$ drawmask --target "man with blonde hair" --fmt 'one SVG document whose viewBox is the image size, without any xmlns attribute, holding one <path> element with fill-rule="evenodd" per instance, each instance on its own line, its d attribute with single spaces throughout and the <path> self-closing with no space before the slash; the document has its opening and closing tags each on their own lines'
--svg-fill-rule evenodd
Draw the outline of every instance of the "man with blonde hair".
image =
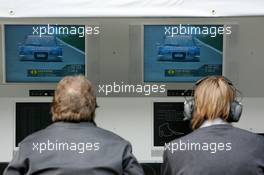
<svg viewBox="0 0 264 175">
<path fill-rule="evenodd" d="M 143 170 L 132 153 L 132 148 L 130 143 L 113 133 L 102 129 L 96 126 L 94 120 L 95 114 L 95 110 L 97 106 L 96 99 L 91 83 L 83 76 L 68 76 L 61 80 L 56 88 L 51 110 L 53 123 L 45 129 L 35 133 L 24 139 L 19 145 L 19 150 L 14 157 L 6 169 L 4 175 L 62 175 L 123 175 L 144 175 Z"/>
<path fill-rule="evenodd" d="M 232 121 L 237 121 L 241 114 L 242 108 L 239 103 L 235 100 L 236 96 L 236 90 L 227 78 L 220 76 L 210 76 L 198 81 L 194 89 L 194 99 L 185 102 L 185 112 L 189 114 L 190 110 L 192 117 L 191 123 L 194 130 L 192 133 L 166 144 L 164 155 L 164 162 L 162 166 L 162 175 L 264 175 L 264 140 L 262 137 L 248 131 L 234 127 L 229 123 Z M 190 104 L 191 110 L 186 105 Z"/>
</svg>

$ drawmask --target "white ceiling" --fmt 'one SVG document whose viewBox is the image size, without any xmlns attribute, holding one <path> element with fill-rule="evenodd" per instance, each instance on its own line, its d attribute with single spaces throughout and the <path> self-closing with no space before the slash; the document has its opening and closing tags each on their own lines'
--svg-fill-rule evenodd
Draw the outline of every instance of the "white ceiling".
<svg viewBox="0 0 264 175">
<path fill-rule="evenodd" d="M 0 0 L 0 17 L 8 18 L 27 17 L 191 17 L 195 16 L 199 17 L 240 16 L 259 16 L 264 15 L 264 0 L 191 0 Z"/>
</svg>

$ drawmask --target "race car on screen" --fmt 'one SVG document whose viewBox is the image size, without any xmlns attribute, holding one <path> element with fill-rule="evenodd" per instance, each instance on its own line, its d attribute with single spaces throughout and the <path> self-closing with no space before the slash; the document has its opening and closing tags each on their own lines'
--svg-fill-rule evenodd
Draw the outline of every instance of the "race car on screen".
<svg viewBox="0 0 264 175">
<path fill-rule="evenodd" d="M 200 49 L 197 45 L 195 41 L 194 37 L 186 35 L 178 35 L 174 37 L 166 36 L 164 40 L 164 45 L 158 47 L 158 61 L 168 61 L 187 62 L 199 62 L 200 60 Z"/>
<path fill-rule="evenodd" d="M 36 35 L 27 35 L 23 43 L 19 45 L 18 49 L 19 51 L 19 56 L 21 61 L 44 61 L 61 62 L 62 60 L 62 48 L 58 43 L 55 36 L 46 35 L 41 37 Z"/>
</svg>

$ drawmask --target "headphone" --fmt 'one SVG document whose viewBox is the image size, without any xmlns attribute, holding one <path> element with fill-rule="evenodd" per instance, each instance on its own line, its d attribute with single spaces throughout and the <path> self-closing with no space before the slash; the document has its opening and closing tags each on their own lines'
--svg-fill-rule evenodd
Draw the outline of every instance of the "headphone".
<svg viewBox="0 0 264 175">
<path fill-rule="evenodd" d="M 235 100 L 231 103 L 229 116 L 227 121 L 230 122 L 238 122 L 241 116 L 243 107 L 242 105 L 239 101 Z M 184 106 L 184 120 L 191 120 L 192 118 L 195 107 L 195 102 L 194 98 L 190 98 L 192 99 L 185 99 Z M 230 80 L 225 77 L 223 77 L 224 79 L 233 90 L 234 88 L 234 91 L 238 92 L 241 94 L 234 86 Z M 193 92 L 195 88 L 204 81 L 210 77 L 206 77 L 201 79 L 196 82 L 194 87 L 193 90 Z"/>
</svg>

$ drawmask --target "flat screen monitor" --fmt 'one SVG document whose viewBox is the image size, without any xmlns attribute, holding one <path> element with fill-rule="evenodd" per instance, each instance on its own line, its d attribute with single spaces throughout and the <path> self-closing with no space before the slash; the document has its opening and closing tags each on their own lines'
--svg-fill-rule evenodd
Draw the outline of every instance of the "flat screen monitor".
<svg viewBox="0 0 264 175">
<path fill-rule="evenodd" d="M 154 102 L 153 105 L 153 143 L 154 147 L 162 147 L 167 143 L 173 140 L 184 136 L 192 132 L 190 122 L 186 121 L 184 121 L 184 117 L 183 113 L 184 109 L 184 103 L 182 102 Z"/>
<path fill-rule="evenodd" d="M 144 25 L 144 82 L 161 82 L 165 83 L 190 82 L 194 82 L 203 77 L 213 75 L 222 75 L 223 73 L 222 66 L 223 68 L 223 41 L 224 35 L 222 31 L 225 29 L 223 25 Z"/>
<path fill-rule="evenodd" d="M 85 75 L 86 59 L 85 54 L 85 35 L 80 35 L 80 29 L 84 29 L 85 26 L 79 25 L 13 25 L 4 25 L 5 51 L 5 74 L 4 78 L 6 83 L 18 83 L 53 82 L 57 82 L 64 76 L 81 74 Z"/>
<path fill-rule="evenodd" d="M 17 102 L 16 105 L 15 129 L 15 147 L 18 147 L 18 144 L 24 139 L 28 136 L 40 130 L 45 128 L 51 124 L 52 122 L 52 116 L 50 112 L 51 104 L 52 103 L 42 102 L 37 103 L 35 102 Z"/>
</svg>

